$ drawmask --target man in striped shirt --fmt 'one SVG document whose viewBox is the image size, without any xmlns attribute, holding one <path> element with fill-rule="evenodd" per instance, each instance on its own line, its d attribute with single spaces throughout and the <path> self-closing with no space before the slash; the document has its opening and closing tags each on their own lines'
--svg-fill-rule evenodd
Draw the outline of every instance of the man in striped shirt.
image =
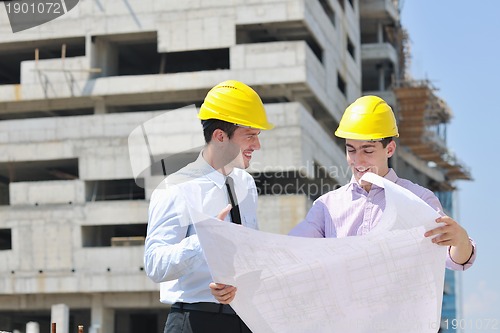
<svg viewBox="0 0 500 333">
<path fill-rule="evenodd" d="M 399 135 L 393 111 L 383 99 L 375 96 L 364 96 L 352 103 L 345 111 L 335 135 L 346 140 L 346 153 L 347 161 L 353 175 L 351 180 L 348 184 L 327 193 L 316 200 L 304 220 L 291 230 L 289 234 L 295 236 L 324 238 L 329 237 L 339 238 L 348 236 L 363 235 L 371 231 L 379 222 L 385 206 L 385 198 L 384 189 L 372 184 L 360 180 L 365 173 L 372 172 L 393 182 L 409 190 L 423 200 L 442 215 L 435 222 L 445 224 L 425 233 L 425 237 L 435 237 L 431 240 L 439 245 L 448 247 L 448 255 L 446 263 L 446 267 L 453 270 L 465 270 L 471 266 L 476 257 L 475 244 L 469 237 L 465 229 L 449 216 L 444 215 L 442 206 L 436 196 L 429 190 L 408 180 L 399 178 L 388 163 L 389 159 L 395 152 L 396 144 L 393 138 Z"/>
</svg>

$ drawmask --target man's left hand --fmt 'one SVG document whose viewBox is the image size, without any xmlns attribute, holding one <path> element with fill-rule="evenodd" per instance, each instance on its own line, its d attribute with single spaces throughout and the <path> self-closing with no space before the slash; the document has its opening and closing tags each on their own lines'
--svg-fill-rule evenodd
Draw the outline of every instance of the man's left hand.
<svg viewBox="0 0 500 333">
<path fill-rule="evenodd" d="M 455 262 L 461 264 L 465 264 L 470 258 L 472 251 L 472 245 L 465 229 L 449 216 L 442 216 L 436 219 L 436 223 L 444 223 L 444 225 L 428 231 L 423 235 L 426 237 L 430 237 L 435 236 L 432 240 L 433 243 L 443 246 L 451 246 L 450 253 L 451 259 Z"/>
</svg>

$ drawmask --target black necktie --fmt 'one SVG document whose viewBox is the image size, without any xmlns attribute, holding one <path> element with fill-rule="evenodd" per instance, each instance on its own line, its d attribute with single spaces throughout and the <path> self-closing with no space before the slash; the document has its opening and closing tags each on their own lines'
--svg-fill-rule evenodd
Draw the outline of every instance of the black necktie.
<svg viewBox="0 0 500 333">
<path fill-rule="evenodd" d="M 226 181 L 226 186 L 231 205 L 232 205 L 232 209 L 230 210 L 230 214 L 232 222 L 237 224 L 241 224 L 241 218 L 238 204 L 236 194 L 234 190 L 234 183 L 232 178 L 227 176 Z"/>
</svg>

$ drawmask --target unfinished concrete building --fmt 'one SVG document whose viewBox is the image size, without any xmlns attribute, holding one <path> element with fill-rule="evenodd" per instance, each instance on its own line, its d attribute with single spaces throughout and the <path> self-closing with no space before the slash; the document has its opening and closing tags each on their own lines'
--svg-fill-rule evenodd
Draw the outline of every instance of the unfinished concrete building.
<svg viewBox="0 0 500 333">
<path fill-rule="evenodd" d="M 158 140 L 174 147 L 186 142 L 193 148 L 202 144 L 201 127 L 193 126 L 194 112 L 176 109 L 188 105 L 200 106 L 209 88 L 226 79 L 237 79 L 250 85 L 261 95 L 275 129 L 261 134 L 262 150 L 255 155 L 251 169 L 260 191 L 259 212 L 261 230 L 285 234 L 304 217 L 314 198 L 349 181 L 343 142 L 332 135 L 346 106 L 362 94 L 378 94 L 394 106 L 400 125 L 399 153 L 391 161 L 398 174 L 436 191 L 451 215 L 454 180 L 471 178 L 468 172 L 447 150 L 445 129 L 452 113 L 427 82 L 410 81 L 405 70 L 406 52 L 405 33 L 399 24 L 398 1 L 384 0 L 238 0 L 186 1 L 82 1 L 66 15 L 35 28 L 13 34 L 4 8 L 0 6 L 0 234 L 0 329 L 24 331 L 27 321 L 40 322 L 40 332 L 48 332 L 53 304 L 65 304 L 69 309 L 70 332 L 81 324 L 97 333 L 159 332 L 162 328 L 169 308 L 160 304 L 158 288 L 143 272 L 143 242 L 146 230 L 148 198 L 163 175 L 151 168 L 137 176 L 131 166 L 127 138 L 136 128 L 156 117 L 170 115 L 166 132 L 158 133 Z M 449 300 L 450 311 L 455 311 L 455 301 Z"/>
</svg>

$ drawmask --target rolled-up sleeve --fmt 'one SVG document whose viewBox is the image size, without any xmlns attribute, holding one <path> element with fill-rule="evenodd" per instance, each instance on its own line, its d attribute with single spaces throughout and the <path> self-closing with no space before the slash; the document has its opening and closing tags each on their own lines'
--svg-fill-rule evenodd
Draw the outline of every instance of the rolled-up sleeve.
<svg viewBox="0 0 500 333">
<path fill-rule="evenodd" d="M 177 279 L 182 276 L 196 270 L 204 261 L 202 252 L 197 235 L 192 235 L 187 237 L 189 222 L 189 215 L 185 201 L 176 186 L 165 188 L 158 188 L 153 192 L 150 203 L 149 210 L 147 235 L 145 245 L 144 263 L 147 276 L 157 283 Z"/>
<path fill-rule="evenodd" d="M 475 242 L 471 239 L 470 239 L 473 249 L 471 255 L 471 256 L 467 262 L 463 264 L 455 263 L 451 257 L 450 251 L 451 247 L 448 247 L 448 252 L 446 262 L 446 268 L 453 270 L 464 271 L 470 268 L 473 264 L 476 258 L 477 251 Z"/>
</svg>

